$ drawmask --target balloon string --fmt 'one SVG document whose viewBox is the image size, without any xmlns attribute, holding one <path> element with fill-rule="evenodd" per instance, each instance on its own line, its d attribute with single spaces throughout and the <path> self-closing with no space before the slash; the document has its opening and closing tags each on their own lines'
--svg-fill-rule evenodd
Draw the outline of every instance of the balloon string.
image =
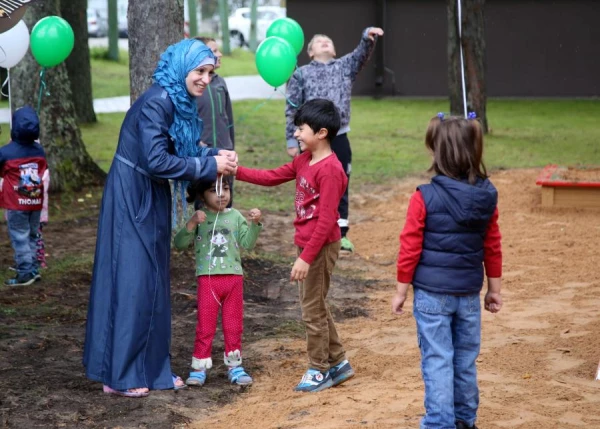
<svg viewBox="0 0 600 429">
<path fill-rule="evenodd" d="M 292 107 L 297 108 L 300 106 L 296 104 L 289 99 L 286 93 L 281 90 L 282 89 L 276 88 L 276 91 L 283 95 L 286 100 Z"/>
<path fill-rule="evenodd" d="M 40 72 L 40 88 L 38 100 L 37 110 L 38 116 L 40 113 L 42 98 L 44 95 L 48 96 L 51 94 L 45 89 L 47 88 L 46 81 L 46 68 L 42 68 Z"/>
<path fill-rule="evenodd" d="M 9 81 L 9 77 L 7 75 L 7 77 L 4 82 L 3 82 L 0 90 L 0 94 L 5 97 L 9 97 L 9 93 L 5 93 L 4 90 L 5 87 Z"/>
</svg>

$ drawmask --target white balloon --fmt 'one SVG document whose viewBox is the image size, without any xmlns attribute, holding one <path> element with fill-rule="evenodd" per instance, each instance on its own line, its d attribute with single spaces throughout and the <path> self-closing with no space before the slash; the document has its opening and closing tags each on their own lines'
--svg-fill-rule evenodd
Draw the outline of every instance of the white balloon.
<svg viewBox="0 0 600 429">
<path fill-rule="evenodd" d="M 19 23 L 9 30 L 3 33 L 0 33 L 0 67 L 8 69 L 13 67 L 20 62 L 25 55 L 29 47 L 30 37 L 29 31 L 24 21 L 22 19 Z"/>
</svg>

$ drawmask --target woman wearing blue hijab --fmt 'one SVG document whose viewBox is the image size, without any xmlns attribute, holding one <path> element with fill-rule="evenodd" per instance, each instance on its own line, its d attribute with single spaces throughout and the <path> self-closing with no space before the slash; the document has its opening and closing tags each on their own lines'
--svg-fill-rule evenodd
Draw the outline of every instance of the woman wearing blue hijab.
<svg viewBox="0 0 600 429">
<path fill-rule="evenodd" d="M 171 315 L 169 269 L 170 265 L 171 212 L 173 206 L 169 178 L 176 183 L 216 179 L 217 173 L 230 174 L 236 165 L 234 152 L 198 147 L 202 124 L 198 118 L 195 97 L 200 96 L 210 81 L 209 73 L 214 69 L 216 59 L 209 48 L 198 40 L 184 40 L 169 47 L 162 55 L 153 76 L 155 83 L 137 99 L 126 114 L 121 130 L 115 156 L 105 185 L 98 225 L 97 240 L 88 312 L 83 362 L 87 377 L 104 384 L 104 392 L 129 397 L 147 397 L 149 390 L 179 388 L 185 386 L 182 380 L 172 374 L 170 361 Z"/>
</svg>

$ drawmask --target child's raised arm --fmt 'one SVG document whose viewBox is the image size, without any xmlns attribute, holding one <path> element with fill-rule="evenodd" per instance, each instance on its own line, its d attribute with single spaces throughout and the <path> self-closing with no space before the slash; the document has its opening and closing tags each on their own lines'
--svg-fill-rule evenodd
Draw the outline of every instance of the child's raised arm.
<svg viewBox="0 0 600 429">
<path fill-rule="evenodd" d="M 368 27 L 363 31 L 361 39 L 357 47 L 350 53 L 342 57 L 339 61 L 344 61 L 349 68 L 350 66 L 351 78 L 353 82 L 355 80 L 357 75 L 362 69 L 370 57 L 375 47 L 375 36 L 383 36 L 383 30 L 377 27 Z"/>
<path fill-rule="evenodd" d="M 260 223 L 261 213 L 259 209 L 255 208 L 249 211 L 248 216 L 250 220 L 250 225 L 244 218 L 242 221 L 239 228 L 239 243 L 243 248 L 247 250 L 251 250 L 254 246 L 260 232 L 262 228 L 262 224 Z"/>
</svg>

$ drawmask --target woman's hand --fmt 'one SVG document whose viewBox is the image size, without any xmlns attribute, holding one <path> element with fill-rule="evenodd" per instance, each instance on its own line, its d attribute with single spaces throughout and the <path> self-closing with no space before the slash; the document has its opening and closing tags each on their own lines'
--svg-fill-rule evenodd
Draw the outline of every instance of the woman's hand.
<svg viewBox="0 0 600 429">
<path fill-rule="evenodd" d="M 216 161 L 217 165 L 217 173 L 227 175 L 233 174 L 236 170 L 237 166 L 237 162 L 232 161 L 225 156 L 218 155 L 214 157 Z"/>
<path fill-rule="evenodd" d="M 237 165 L 238 161 L 238 156 L 236 152 L 235 151 L 225 150 L 219 150 L 218 155 L 220 156 L 224 156 L 229 160 L 236 163 Z"/>
</svg>

